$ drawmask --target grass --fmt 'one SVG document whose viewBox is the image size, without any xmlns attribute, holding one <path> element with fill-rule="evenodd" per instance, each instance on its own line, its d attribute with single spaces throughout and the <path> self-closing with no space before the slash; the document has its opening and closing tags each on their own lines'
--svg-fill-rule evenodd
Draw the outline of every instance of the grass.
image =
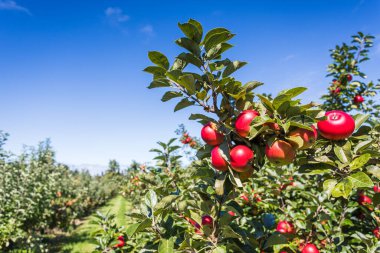
<svg viewBox="0 0 380 253">
<path fill-rule="evenodd" d="M 85 218 L 82 224 L 78 227 L 68 236 L 59 236 L 52 238 L 49 244 L 54 245 L 53 252 L 74 253 L 89 253 L 95 251 L 95 241 L 93 237 L 94 232 L 98 229 L 97 225 L 91 223 L 95 219 L 93 215 L 88 216 L 90 217 Z M 102 207 L 97 210 L 102 213 L 106 213 L 109 211 L 116 216 L 116 221 L 118 225 L 122 225 L 126 226 L 127 222 L 125 214 L 127 210 L 132 209 L 131 203 L 129 203 L 126 199 L 119 195 L 108 202 L 107 205 Z"/>
</svg>

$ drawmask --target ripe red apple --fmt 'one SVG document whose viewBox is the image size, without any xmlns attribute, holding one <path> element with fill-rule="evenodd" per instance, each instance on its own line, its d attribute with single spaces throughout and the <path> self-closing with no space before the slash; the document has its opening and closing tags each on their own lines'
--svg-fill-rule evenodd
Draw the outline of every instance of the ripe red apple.
<svg viewBox="0 0 380 253">
<path fill-rule="evenodd" d="M 213 219 L 212 217 L 208 215 L 204 215 L 202 218 L 202 226 L 212 226 L 213 224 Z"/>
<path fill-rule="evenodd" d="M 214 146 L 219 145 L 223 142 L 224 138 L 224 135 L 218 131 L 217 132 L 217 127 L 215 123 L 211 122 L 210 122 L 203 127 L 201 131 L 201 136 L 204 141 L 209 145 Z"/>
<path fill-rule="evenodd" d="M 380 193 L 380 187 L 377 185 L 376 184 L 373 188 L 374 192 L 376 193 Z"/>
<path fill-rule="evenodd" d="M 341 140 L 351 136 L 355 129 L 355 122 L 353 118 L 348 114 L 342 111 L 338 110 L 332 110 L 334 111 L 329 111 L 324 115 L 328 118 L 325 120 L 319 121 L 317 125 L 320 133 L 324 138 L 332 140 Z"/>
<path fill-rule="evenodd" d="M 261 114 L 258 112 L 254 110 L 243 110 L 238 116 L 235 123 L 235 127 L 236 131 L 239 135 L 243 137 L 247 137 L 250 131 L 250 125 L 253 119 Z"/>
<path fill-rule="evenodd" d="M 254 169 L 252 166 L 250 167 L 246 170 L 242 172 L 239 173 L 240 178 L 243 182 L 244 181 L 251 177 L 254 171 Z"/>
<path fill-rule="evenodd" d="M 315 245 L 313 244 L 306 244 L 301 253 L 319 253 L 319 251 Z"/>
<path fill-rule="evenodd" d="M 291 137 L 301 137 L 303 141 L 303 144 L 300 148 L 296 142 L 292 143 L 295 148 L 302 149 L 306 149 L 311 147 L 315 142 L 317 138 L 317 132 L 314 126 L 312 126 L 310 127 L 314 130 L 312 131 L 302 128 L 298 128 L 290 132 L 289 135 Z"/>
<path fill-rule="evenodd" d="M 248 147 L 244 145 L 238 145 L 231 149 L 230 153 L 230 157 L 231 161 L 230 162 L 231 166 L 234 170 L 238 172 L 245 172 L 250 165 L 248 164 L 253 160 L 254 156 L 254 154 L 252 150 Z"/>
<path fill-rule="evenodd" d="M 222 171 L 227 171 L 228 169 L 228 163 L 221 154 L 222 150 L 220 150 L 219 146 L 216 146 L 212 149 L 211 154 L 211 163 L 213 167 L 217 170 Z"/>
<path fill-rule="evenodd" d="M 372 199 L 369 197 L 363 194 L 360 194 L 358 199 L 358 203 L 361 205 L 368 205 L 372 204 Z"/>
<path fill-rule="evenodd" d="M 341 90 L 339 87 L 331 91 L 333 95 L 334 94 L 338 94 L 342 91 Z"/>
<path fill-rule="evenodd" d="M 377 239 L 380 239 L 380 228 L 378 227 L 376 228 L 372 231 L 374 235 Z"/>
<path fill-rule="evenodd" d="M 187 221 L 197 229 L 200 229 L 200 225 L 194 220 L 188 217 L 184 217 Z"/>
<path fill-rule="evenodd" d="M 228 214 L 233 217 L 234 216 L 236 216 L 236 213 L 232 211 L 228 211 Z"/>
<path fill-rule="evenodd" d="M 250 201 L 248 197 L 244 194 L 243 193 L 240 197 L 243 201 L 244 204 L 248 204 Z"/>
<path fill-rule="evenodd" d="M 354 103 L 359 104 L 364 102 L 364 99 L 361 95 L 357 94 L 354 98 Z"/>
<path fill-rule="evenodd" d="M 295 150 L 292 146 L 292 145 L 285 141 L 281 140 L 275 140 L 270 147 L 267 144 L 266 148 L 265 153 L 269 161 L 274 164 L 279 165 L 285 165 L 291 163 L 295 158 L 296 154 Z"/>
<path fill-rule="evenodd" d="M 121 234 L 117 239 L 121 241 L 124 241 L 124 238 Z"/>
<path fill-rule="evenodd" d="M 278 123 L 269 122 L 267 123 L 263 124 L 269 127 L 273 130 L 276 131 L 280 131 L 281 129 L 279 125 L 278 124 Z"/>
<path fill-rule="evenodd" d="M 346 77 L 346 78 L 348 82 L 352 81 L 352 75 L 351 74 L 347 74 Z"/>
<path fill-rule="evenodd" d="M 284 234 L 291 234 L 295 233 L 295 231 L 294 227 L 292 223 L 287 221 L 279 221 L 278 225 L 277 223 L 276 231 L 281 233 Z"/>
<path fill-rule="evenodd" d="M 121 248 L 125 246 L 125 241 L 119 241 L 119 242 L 116 246 L 116 247 Z"/>
</svg>

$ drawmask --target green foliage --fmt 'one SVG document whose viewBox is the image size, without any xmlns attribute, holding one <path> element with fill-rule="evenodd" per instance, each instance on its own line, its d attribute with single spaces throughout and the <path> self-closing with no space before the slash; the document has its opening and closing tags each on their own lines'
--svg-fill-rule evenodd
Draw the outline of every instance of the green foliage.
<svg viewBox="0 0 380 253">
<path fill-rule="evenodd" d="M 334 49 L 331 50 L 331 57 L 333 61 L 328 67 L 329 76 L 333 77 L 331 85 L 328 89 L 330 93 L 321 97 L 325 101 L 323 106 L 325 110 L 331 110 L 336 109 L 348 112 L 352 110 L 359 110 L 365 113 L 369 113 L 377 118 L 379 117 L 380 105 L 373 100 L 377 95 L 380 88 L 380 79 L 377 84 L 373 81 L 367 82 L 362 80 L 367 78 L 366 74 L 360 70 L 359 65 L 361 63 L 369 60 L 369 56 L 368 56 L 370 49 L 373 45 L 374 36 L 364 34 L 360 32 L 356 35 L 352 36 L 352 40 L 351 44 L 344 43 L 340 46 L 337 45 Z M 364 99 L 364 103 L 355 103 L 354 98 L 357 95 L 361 95 Z M 348 79 L 350 74 L 352 81 Z"/>
<path fill-rule="evenodd" d="M 48 233 L 53 229 L 60 229 L 66 231 L 75 226 L 77 219 L 89 214 L 94 208 L 105 203 L 110 197 L 117 193 L 118 185 L 116 178 L 102 177 L 93 177 L 87 172 L 72 171 L 66 166 L 55 161 L 54 152 L 49 141 L 42 142 L 37 148 L 26 149 L 20 157 L 8 156 L 0 159 L 0 209 L 0 248 L 34 248 L 44 245 L 38 240 L 42 235 Z"/>
<path fill-rule="evenodd" d="M 203 124 L 213 121 L 225 136 L 225 142 L 219 146 L 225 160 L 230 161 L 229 151 L 236 145 L 246 145 L 256 154 L 252 165 L 255 170 L 252 177 L 247 180 L 230 166 L 226 172 L 214 171 L 210 165 L 210 152 L 212 147 L 206 146 L 198 148 L 197 160 L 183 172 L 179 169 L 166 175 L 158 174 L 141 177 L 150 190 L 144 198 L 158 200 L 141 205 L 139 214 L 133 215 L 142 222 L 148 218 L 152 226 L 144 228 L 138 236 L 150 237 L 153 243 L 148 248 L 174 250 L 180 252 L 278 252 L 298 252 L 305 243 L 314 243 L 323 252 L 369 252 L 379 250 L 380 246 L 372 230 L 380 225 L 379 210 L 380 197 L 367 190 L 380 180 L 379 143 L 378 106 L 369 98 L 375 96 L 379 85 L 367 84 L 356 80 L 350 81 L 348 74 L 364 78 L 365 74 L 359 69 L 358 64 L 368 59 L 368 50 L 372 45 L 373 37 L 358 33 L 350 45 L 337 46 L 331 53 L 334 62 L 328 70 L 336 80 L 330 90 L 335 90 L 339 84 L 341 91 L 338 95 L 326 95 L 322 106 L 312 102 L 304 104 L 296 97 L 307 89 L 298 87 L 282 91 L 276 96 L 253 93 L 262 83 L 255 81 L 242 84 L 231 75 L 247 63 L 223 58 L 222 54 L 233 46 L 228 41 L 235 36 L 225 28 L 216 28 L 206 32 L 197 21 L 191 20 L 179 26 L 185 36 L 175 42 L 186 51 L 177 56 L 173 64 L 164 70 L 157 61 L 152 61 L 155 65 L 144 70 L 154 75 L 150 88 L 169 88 L 162 101 L 180 97 L 180 101 L 175 107 L 175 111 L 193 105 L 203 107 L 205 114 L 192 114 L 190 118 Z M 290 143 L 297 149 L 307 143 L 303 138 L 291 135 L 292 131 L 302 129 L 312 131 L 312 126 L 324 118 L 324 109 L 358 110 L 372 115 L 359 114 L 355 116 L 356 132 L 346 140 L 334 141 L 320 137 L 311 148 L 298 150 L 294 161 L 286 166 L 276 166 L 268 162 L 264 150 L 278 139 Z M 235 120 L 242 110 L 253 109 L 260 114 L 251 121 L 249 135 L 243 138 L 234 129 Z M 276 232 L 275 223 L 285 219 L 295 225 L 294 234 L 283 234 Z M 206 214 L 214 218 L 211 227 L 201 225 L 201 217 Z M 352 101 L 357 93 L 365 97 L 365 103 L 359 104 Z M 373 203 L 361 203 L 364 194 L 373 199 Z M 183 218 L 192 225 L 182 224 Z M 170 220 L 170 231 L 165 225 Z M 191 230 L 182 231 L 190 226 Z M 192 175 L 186 175 L 190 170 Z"/>
</svg>

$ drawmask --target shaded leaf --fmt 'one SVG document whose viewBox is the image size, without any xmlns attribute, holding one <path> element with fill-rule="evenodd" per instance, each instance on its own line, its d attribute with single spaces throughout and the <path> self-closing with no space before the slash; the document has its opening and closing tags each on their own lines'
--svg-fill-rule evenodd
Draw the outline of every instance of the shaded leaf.
<svg viewBox="0 0 380 253">
<path fill-rule="evenodd" d="M 169 62 L 166 56 L 163 54 L 157 51 L 150 51 L 149 53 L 148 51 L 148 56 L 151 61 L 155 64 L 167 70 L 169 69 Z"/>
<path fill-rule="evenodd" d="M 175 112 L 182 109 L 192 105 L 195 103 L 192 101 L 190 101 L 186 98 L 183 99 L 175 106 L 174 111 Z"/>
</svg>

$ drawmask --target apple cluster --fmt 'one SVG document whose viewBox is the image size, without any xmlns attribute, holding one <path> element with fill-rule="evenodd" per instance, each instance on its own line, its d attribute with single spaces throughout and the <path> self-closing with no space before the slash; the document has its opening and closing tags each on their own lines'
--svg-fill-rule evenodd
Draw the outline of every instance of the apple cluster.
<svg viewBox="0 0 380 253">
<path fill-rule="evenodd" d="M 183 133 L 182 138 L 180 140 L 182 144 L 189 144 L 191 148 L 192 147 L 195 147 L 196 145 L 196 141 L 192 138 L 190 137 L 188 133 Z"/>
<path fill-rule="evenodd" d="M 342 89 L 341 87 L 347 84 L 352 81 L 352 75 L 350 74 L 346 74 L 348 75 L 342 75 L 342 77 L 338 79 L 340 80 L 335 79 L 332 81 L 332 85 L 330 89 L 332 95 L 339 95 Z M 360 94 L 356 94 L 354 98 L 353 97 L 353 102 L 356 104 L 360 104 L 364 102 L 364 99 Z"/>
<path fill-rule="evenodd" d="M 242 144 L 236 145 L 229 150 L 229 160 L 219 146 L 225 141 L 225 134 L 218 130 L 216 123 L 210 122 L 203 126 L 201 132 L 201 137 L 208 145 L 213 146 L 211 153 L 211 164 L 217 170 L 224 172 L 228 170 L 229 166 L 235 171 L 239 173 L 241 179 L 244 180 L 250 177 L 254 171 L 252 163 L 254 159 L 254 153 L 252 149 L 246 145 Z M 318 133 L 315 125 L 310 125 L 311 130 L 303 128 L 299 128 L 291 129 L 284 139 L 279 134 L 275 140 L 267 144 L 265 150 L 265 154 L 269 162 L 276 165 L 286 165 L 292 163 L 296 157 L 297 150 L 302 150 L 310 148 L 314 144 L 317 139 Z M 322 120 L 317 123 L 319 134 L 323 137 L 330 140 L 341 140 L 350 136 L 355 131 L 355 121 L 350 115 L 342 111 L 334 110 L 325 113 L 326 119 Z M 237 117 L 235 123 L 235 131 L 240 137 L 244 139 L 248 138 L 251 128 L 251 123 L 260 113 L 255 110 L 244 110 Z M 281 129 L 278 123 L 270 122 L 262 124 L 273 130 L 275 133 L 280 133 Z M 293 141 L 298 138 L 303 140 L 301 142 Z"/>
</svg>

